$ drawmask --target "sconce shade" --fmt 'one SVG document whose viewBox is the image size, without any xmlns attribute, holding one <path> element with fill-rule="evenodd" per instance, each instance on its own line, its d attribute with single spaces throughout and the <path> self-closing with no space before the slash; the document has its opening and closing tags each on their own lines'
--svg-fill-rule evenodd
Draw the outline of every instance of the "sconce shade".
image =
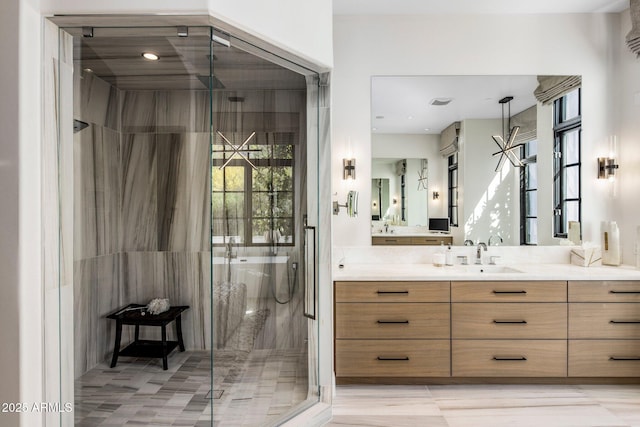
<svg viewBox="0 0 640 427">
<path fill-rule="evenodd" d="M 349 159 L 345 158 L 343 160 L 343 178 L 344 180 L 351 179 L 355 179 L 356 177 L 355 163 L 356 163 L 355 159 L 353 158 Z"/>
<path fill-rule="evenodd" d="M 600 157 L 598 160 L 598 179 L 612 179 L 615 177 L 616 171 L 619 167 L 619 165 L 615 163 L 615 159 L 611 158 Z"/>
</svg>

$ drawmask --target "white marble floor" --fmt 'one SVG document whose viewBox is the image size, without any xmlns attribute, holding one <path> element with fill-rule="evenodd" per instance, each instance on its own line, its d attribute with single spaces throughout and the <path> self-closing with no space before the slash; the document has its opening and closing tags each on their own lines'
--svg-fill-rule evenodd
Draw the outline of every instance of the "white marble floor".
<svg viewBox="0 0 640 427">
<path fill-rule="evenodd" d="M 333 403 L 333 419 L 327 426 L 343 426 L 402 427 L 406 426 L 461 427 L 519 427 L 524 426 L 547 427 L 572 426 L 581 427 L 594 426 L 623 427 L 640 426 L 640 385 L 457 385 L 435 386 L 399 386 L 369 385 L 365 386 L 338 386 Z"/>
</svg>

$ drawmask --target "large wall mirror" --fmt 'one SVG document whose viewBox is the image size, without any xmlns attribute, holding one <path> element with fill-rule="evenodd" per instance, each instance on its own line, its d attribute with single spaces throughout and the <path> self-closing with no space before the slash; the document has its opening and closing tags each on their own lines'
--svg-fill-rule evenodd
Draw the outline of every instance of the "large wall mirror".
<svg viewBox="0 0 640 427">
<path fill-rule="evenodd" d="M 427 232 L 428 218 L 451 217 L 453 243 L 460 245 L 467 240 L 506 245 L 534 244 L 541 245 L 557 244 L 567 236 L 570 222 L 588 220 L 588 213 L 580 210 L 581 76 L 377 76 L 372 78 L 372 231 L 380 231 L 378 220 L 385 220 L 397 227 L 415 227 L 412 233 Z M 410 160 L 422 166 L 425 186 L 419 187 L 420 174 L 411 172 L 404 175 L 406 190 L 422 189 L 416 204 L 406 193 L 404 201 L 396 186 L 398 162 Z M 554 200 L 554 186 L 564 186 L 565 198 Z M 564 123 L 573 126 L 568 134 L 558 133 Z M 519 132 L 510 143 L 509 138 L 516 125 Z M 556 153 L 559 149 L 567 152 L 562 160 Z M 510 144 L 503 155 L 504 142 Z"/>
</svg>

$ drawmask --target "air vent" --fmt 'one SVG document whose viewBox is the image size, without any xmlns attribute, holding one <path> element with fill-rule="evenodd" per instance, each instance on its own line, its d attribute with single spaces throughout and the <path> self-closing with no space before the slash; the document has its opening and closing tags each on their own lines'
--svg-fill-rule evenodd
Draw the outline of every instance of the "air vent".
<svg viewBox="0 0 640 427">
<path fill-rule="evenodd" d="M 444 106 L 449 104 L 452 100 L 451 98 L 435 98 L 430 101 L 430 105 L 437 106 Z"/>
<path fill-rule="evenodd" d="M 384 116 L 383 115 L 379 115 L 374 117 L 377 119 L 384 119 Z"/>
</svg>

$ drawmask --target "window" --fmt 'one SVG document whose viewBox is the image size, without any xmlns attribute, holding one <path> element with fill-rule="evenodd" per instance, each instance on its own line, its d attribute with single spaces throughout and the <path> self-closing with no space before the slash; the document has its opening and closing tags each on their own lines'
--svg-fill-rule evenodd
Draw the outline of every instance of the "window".
<svg viewBox="0 0 640 427">
<path fill-rule="evenodd" d="M 294 194 L 293 180 L 294 172 L 294 144 L 287 143 L 289 134 L 262 134 L 262 142 L 258 136 L 257 144 L 249 145 L 249 151 L 241 153 L 248 157 L 255 168 L 239 155 L 232 156 L 234 150 L 220 141 L 216 141 L 213 150 L 212 181 L 212 213 L 213 243 L 221 245 L 233 237 L 233 243 L 249 246 L 271 245 L 275 242 L 279 245 L 294 245 L 294 221 L 293 216 Z M 227 165 L 220 169 L 228 161 Z"/>
<path fill-rule="evenodd" d="M 581 217 L 581 113 L 580 100 L 581 96 L 580 89 L 577 89 L 554 101 L 554 237 L 567 238 L 568 221 L 580 221 Z"/>
<path fill-rule="evenodd" d="M 524 166 L 520 169 L 520 184 L 521 240 L 522 245 L 537 245 L 537 181 L 537 141 L 533 140 L 524 144 L 521 150 L 521 160 Z"/>
<path fill-rule="evenodd" d="M 448 157 L 448 214 L 451 226 L 458 226 L 458 154 L 456 153 Z"/>
</svg>

